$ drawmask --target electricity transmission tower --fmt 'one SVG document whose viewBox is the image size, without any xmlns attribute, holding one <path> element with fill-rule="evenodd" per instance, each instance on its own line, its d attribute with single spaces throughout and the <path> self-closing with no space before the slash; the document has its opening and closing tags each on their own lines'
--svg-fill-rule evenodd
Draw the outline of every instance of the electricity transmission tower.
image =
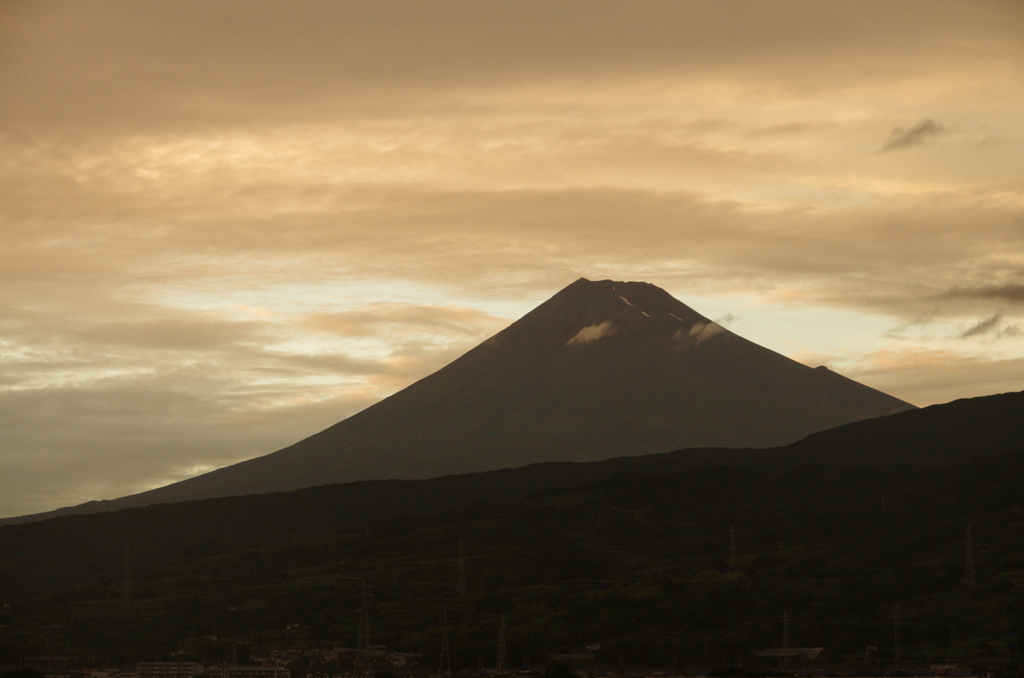
<svg viewBox="0 0 1024 678">
<path fill-rule="evenodd" d="M 496 669 L 498 673 L 509 673 L 509 668 L 506 644 L 506 627 L 504 614 L 500 617 L 500 628 L 498 646 L 498 655 Z"/>
<path fill-rule="evenodd" d="M 738 572 L 736 558 L 735 527 L 731 525 L 730 530 L 730 537 L 728 571 L 728 577 L 730 581 L 736 581 L 738 578 Z"/>
<path fill-rule="evenodd" d="M 361 605 L 360 610 L 360 619 L 357 638 L 356 651 L 356 662 L 367 671 L 372 671 L 372 660 L 370 648 L 371 645 L 368 613 L 369 597 L 365 580 L 361 581 L 360 594 Z"/>
<path fill-rule="evenodd" d="M 972 588 L 976 585 L 976 580 L 973 561 L 972 532 L 972 526 L 968 524 L 967 529 L 966 551 L 965 568 L 964 583 L 967 588 Z"/>
<path fill-rule="evenodd" d="M 458 563 L 456 591 L 457 595 L 461 597 L 466 595 L 465 564 L 465 543 L 464 539 L 460 539 L 458 543 Z"/>
<path fill-rule="evenodd" d="M 451 660 L 449 650 L 448 624 L 447 611 L 444 610 L 442 620 L 442 642 L 439 672 L 439 676 L 452 676 Z"/>
</svg>

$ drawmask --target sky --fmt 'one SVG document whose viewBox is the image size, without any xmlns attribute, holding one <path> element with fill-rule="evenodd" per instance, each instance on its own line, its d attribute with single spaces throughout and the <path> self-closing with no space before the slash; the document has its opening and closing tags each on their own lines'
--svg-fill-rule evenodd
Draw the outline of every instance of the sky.
<svg viewBox="0 0 1024 678">
<path fill-rule="evenodd" d="M 345 418 L 443 366 L 578 278 L 650 281 L 738 334 L 808 365 L 823 365 L 919 406 L 1024 388 L 1024 2 L 742 2 L 468 1 L 464 2 L 0 1 L 0 516 L 24 514 L 142 491 L 281 448 Z"/>
</svg>

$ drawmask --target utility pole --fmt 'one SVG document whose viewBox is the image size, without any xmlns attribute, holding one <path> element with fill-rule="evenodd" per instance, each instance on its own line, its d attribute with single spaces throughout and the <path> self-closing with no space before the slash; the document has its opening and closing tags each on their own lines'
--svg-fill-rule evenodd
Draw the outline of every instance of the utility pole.
<svg viewBox="0 0 1024 678">
<path fill-rule="evenodd" d="M 372 660 L 370 648 L 371 644 L 368 611 L 369 601 L 369 597 L 365 580 L 361 580 L 360 597 L 361 601 L 360 616 L 356 648 L 357 652 L 356 661 L 359 662 L 366 672 L 372 672 Z"/>
<path fill-rule="evenodd" d="M 506 628 L 504 615 L 500 616 L 500 627 L 498 647 L 498 657 L 496 667 L 497 673 L 508 673 L 509 669 L 506 644 Z"/>
<path fill-rule="evenodd" d="M 895 665 L 899 666 L 901 661 L 900 632 L 901 606 L 898 604 L 894 604 L 892 608 L 894 621 L 894 657 Z"/>
<path fill-rule="evenodd" d="M 465 562 L 465 539 L 460 539 L 458 543 L 458 563 L 456 591 L 457 595 L 461 597 L 466 595 Z"/>
<path fill-rule="evenodd" d="M 730 535 L 729 558 L 728 567 L 729 565 L 728 577 L 730 581 L 735 582 L 738 578 L 738 573 L 736 557 L 735 526 L 730 526 Z"/>
<path fill-rule="evenodd" d="M 782 619 L 783 627 L 783 639 L 782 646 L 783 650 L 789 650 L 789 634 L 788 630 L 789 622 L 788 611 L 784 611 Z M 783 654 L 781 663 L 785 666 L 788 665 L 789 658 L 787 654 Z"/>
<path fill-rule="evenodd" d="M 967 588 L 971 589 L 975 586 L 976 582 L 973 560 L 972 533 L 972 526 L 969 524 L 967 527 L 966 556 L 965 561 L 965 570 L 964 583 Z"/>
<path fill-rule="evenodd" d="M 123 561 L 123 578 L 121 590 L 121 597 L 126 599 L 131 597 L 132 589 L 130 573 L 130 547 L 126 545 L 123 549 L 122 559 Z"/>
<path fill-rule="evenodd" d="M 447 611 L 444 609 L 442 620 L 442 642 L 439 672 L 439 676 L 452 676 L 451 660 L 449 650 L 448 626 Z"/>
</svg>

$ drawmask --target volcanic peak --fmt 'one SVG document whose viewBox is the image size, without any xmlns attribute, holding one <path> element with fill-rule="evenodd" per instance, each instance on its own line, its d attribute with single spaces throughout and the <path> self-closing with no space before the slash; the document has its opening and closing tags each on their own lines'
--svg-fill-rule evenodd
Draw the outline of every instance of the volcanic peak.
<svg viewBox="0 0 1024 678">
<path fill-rule="evenodd" d="M 325 484 L 387 478 L 414 479 L 521 466 L 544 461 L 588 461 L 698 447 L 769 447 L 783 445 L 831 427 L 914 408 L 907 403 L 826 370 L 813 370 L 720 327 L 656 286 L 647 283 L 577 280 L 516 322 L 445 367 L 372 406 L 288 448 L 145 493 L 107 503 L 107 509 L 212 497 L 284 491 Z"/>
<path fill-rule="evenodd" d="M 660 288 L 646 282 L 627 282 L 607 280 L 596 281 L 580 278 L 485 344 L 492 347 L 530 341 L 536 349 L 543 345 L 551 352 L 607 343 L 612 338 L 621 350 L 627 350 L 624 343 L 651 341 L 673 345 L 677 350 L 697 346 L 726 330 L 687 306 Z"/>
</svg>

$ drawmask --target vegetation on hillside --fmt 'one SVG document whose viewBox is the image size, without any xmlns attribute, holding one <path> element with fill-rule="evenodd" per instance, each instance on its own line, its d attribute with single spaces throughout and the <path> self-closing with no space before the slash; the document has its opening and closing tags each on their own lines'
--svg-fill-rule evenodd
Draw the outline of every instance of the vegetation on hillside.
<svg viewBox="0 0 1024 678">
<path fill-rule="evenodd" d="M 893 664 L 893 604 L 901 605 L 902 658 L 907 665 L 964 661 L 1012 674 L 1024 642 L 1024 518 L 1018 479 L 1024 477 L 1024 453 L 975 458 L 942 468 L 900 465 L 855 468 L 805 464 L 781 474 L 722 467 L 655 473 L 624 473 L 585 486 L 547 489 L 510 504 L 480 502 L 439 515 L 399 516 L 322 530 L 323 537 L 260 541 L 254 531 L 181 546 L 168 528 L 167 540 L 181 549 L 134 549 L 130 558 L 131 597 L 124 598 L 120 549 L 104 560 L 89 557 L 89 533 L 67 542 L 34 543 L 28 573 L 8 540 L 0 560 L 0 663 L 16 663 L 21 655 L 89 655 L 95 665 L 190 657 L 209 662 L 225 661 L 234 647 L 244 655 L 288 647 L 353 647 L 357 634 L 360 581 L 369 584 L 372 641 L 393 650 L 422 653 L 421 664 L 436 665 L 441 644 L 440 614 L 447 609 L 455 666 L 493 665 L 500 614 L 505 616 L 511 665 L 598 645 L 597 663 L 670 668 L 676 656 L 680 667 L 772 667 L 752 652 L 782 643 L 782 614 L 788 612 L 790 645 L 825 648 L 816 665 L 864 669 L 866 646 L 878 646 L 871 660 L 876 667 Z M 457 542 L 465 539 L 467 596 L 456 596 Z M 964 584 L 967 526 L 971 525 L 976 586 Z M 203 522 L 205 502 L 178 505 L 178 519 Z M 729 534 L 735 528 L 738 577 L 729 573 Z M 144 519 L 145 511 L 124 511 L 118 520 Z M 137 526 L 153 540 L 161 539 L 150 524 Z"/>
</svg>

